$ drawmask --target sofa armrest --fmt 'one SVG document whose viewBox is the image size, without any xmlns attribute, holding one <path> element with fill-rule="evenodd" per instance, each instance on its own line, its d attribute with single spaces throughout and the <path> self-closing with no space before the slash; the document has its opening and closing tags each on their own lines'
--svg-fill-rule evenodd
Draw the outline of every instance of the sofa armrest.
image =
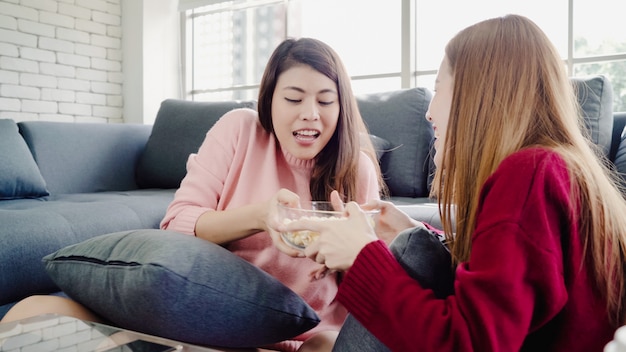
<svg viewBox="0 0 626 352">
<path fill-rule="evenodd" d="M 136 124 L 113 124 L 29 121 L 18 122 L 20 131 L 30 150 L 46 182 L 48 191 L 53 194 L 95 192 L 106 191 L 120 191 L 136 189 L 135 167 L 148 139 L 152 126 Z"/>
</svg>

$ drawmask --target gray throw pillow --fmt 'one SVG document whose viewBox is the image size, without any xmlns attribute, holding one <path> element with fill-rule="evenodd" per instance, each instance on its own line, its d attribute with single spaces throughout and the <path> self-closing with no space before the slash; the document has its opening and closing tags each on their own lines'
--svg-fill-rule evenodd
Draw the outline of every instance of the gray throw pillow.
<svg viewBox="0 0 626 352">
<path fill-rule="evenodd" d="M 585 124 L 588 130 L 589 136 L 593 143 L 596 144 L 607 158 L 610 154 L 611 143 L 614 119 L 613 112 L 613 89 L 607 77 L 603 75 L 593 75 L 585 77 L 575 77 L 571 78 L 571 82 L 573 83 L 578 102 L 581 108 Z"/>
<path fill-rule="evenodd" d="M 370 134 L 369 137 L 373 145 L 377 158 L 380 164 L 382 161 L 382 159 L 387 152 L 391 151 L 392 145 L 389 141 L 385 139 L 372 134 Z"/>
<path fill-rule="evenodd" d="M 12 119 L 0 119 L 0 199 L 35 198 L 49 195 L 46 188 L 46 184 L 34 159 L 26 143 L 19 133 L 17 124 Z"/>
<path fill-rule="evenodd" d="M 140 188 L 178 188 L 186 173 L 186 165 L 189 154 L 197 152 L 208 131 L 216 121 L 229 111 L 238 108 L 249 108 L 256 109 L 256 101 L 248 101 L 202 102 L 171 99 L 167 99 L 162 102 L 144 151 L 138 162 L 136 171 L 137 183 Z"/>
<path fill-rule="evenodd" d="M 316 326 L 320 319 L 311 307 L 295 293 L 273 277 L 219 245 L 191 236 L 165 230 L 147 229 L 121 232 L 104 235 L 67 247 L 47 256 L 43 260 L 48 273 L 56 284 L 70 297 L 86 306 L 115 325 L 123 328 L 194 344 L 235 348 L 256 347 L 292 338 Z"/>
<path fill-rule="evenodd" d="M 392 197 L 428 197 L 430 181 L 429 165 L 431 144 L 435 135 L 431 123 L 424 118 L 432 95 L 427 88 L 418 87 L 409 89 L 403 89 L 356 96 L 359 110 L 371 134 L 389 141 L 391 146 L 381 161 L 381 167 L 385 181 Z"/>
</svg>

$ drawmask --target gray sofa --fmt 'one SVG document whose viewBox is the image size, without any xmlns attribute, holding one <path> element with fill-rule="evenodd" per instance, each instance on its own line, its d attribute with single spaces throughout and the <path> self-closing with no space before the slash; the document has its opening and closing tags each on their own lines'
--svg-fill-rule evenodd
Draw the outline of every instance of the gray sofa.
<svg viewBox="0 0 626 352">
<path fill-rule="evenodd" d="M 0 250 L 0 318 L 18 300 L 32 294 L 56 294 L 59 290 L 47 275 L 41 261 L 42 257 L 61 248 L 103 234 L 127 230 L 157 228 L 184 174 L 187 155 L 196 151 L 211 125 L 228 110 L 239 107 L 255 107 L 255 101 L 239 101 L 212 103 L 176 100 L 164 100 L 153 126 L 128 124 L 98 124 L 0 120 Z M 431 176 L 434 169 L 430 152 L 433 136 L 432 128 L 424 118 L 431 96 L 429 90 L 421 88 L 358 96 L 359 107 L 379 152 L 379 159 L 393 201 L 414 218 L 439 226 L 437 207 L 428 198 Z M 613 113 L 611 107 L 612 96 L 609 82 L 602 76 L 577 81 L 583 88 L 580 95 L 593 142 L 598 144 L 619 170 L 626 170 L 626 146 L 619 150 L 626 113 Z"/>
</svg>

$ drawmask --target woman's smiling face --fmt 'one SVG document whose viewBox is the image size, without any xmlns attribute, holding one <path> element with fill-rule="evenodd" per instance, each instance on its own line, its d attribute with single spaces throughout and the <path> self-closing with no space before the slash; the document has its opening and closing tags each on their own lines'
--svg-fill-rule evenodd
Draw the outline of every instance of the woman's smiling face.
<svg viewBox="0 0 626 352">
<path fill-rule="evenodd" d="M 337 86 L 330 78 L 306 65 L 297 65 L 283 72 L 279 77 L 273 94 L 271 111 L 274 130 L 281 147 L 296 158 L 306 160 L 313 159 L 324 148 L 335 132 L 339 116 L 340 106 Z"/>
</svg>

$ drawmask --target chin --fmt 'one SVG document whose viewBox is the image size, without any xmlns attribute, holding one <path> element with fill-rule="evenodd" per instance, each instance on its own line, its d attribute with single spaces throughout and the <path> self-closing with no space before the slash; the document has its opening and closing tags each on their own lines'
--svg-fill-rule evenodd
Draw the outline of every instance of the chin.
<svg viewBox="0 0 626 352">
<path fill-rule="evenodd" d="M 298 159 L 303 160 L 309 160 L 313 159 L 321 152 L 321 148 L 315 148 L 313 145 L 305 147 L 301 146 L 297 146 L 288 152 Z"/>
<path fill-rule="evenodd" d="M 297 159 L 304 160 L 310 160 L 314 159 L 317 155 L 318 154 L 312 155 L 308 154 L 298 154 L 294 155 Z"/>
</svg>

